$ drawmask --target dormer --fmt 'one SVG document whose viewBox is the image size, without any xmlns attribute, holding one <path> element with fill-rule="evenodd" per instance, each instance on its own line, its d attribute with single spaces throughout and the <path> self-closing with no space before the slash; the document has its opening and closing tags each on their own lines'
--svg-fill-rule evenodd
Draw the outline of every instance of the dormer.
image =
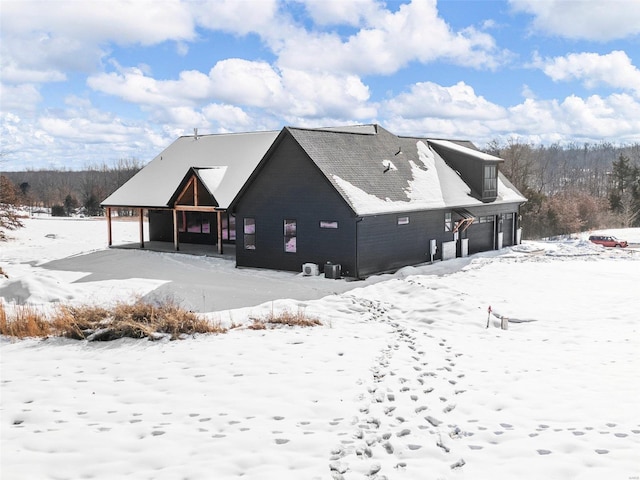
<svg viewBox="0 0 640 480">
<path fill-rule="evenodd" d="M 461 177 L 470 188 L 472 196 L 483 202 L 491 202 L 496 200 L 498 193 L 498 174 L 499 164 L 504 161 L 498 157 L 481 152 L 470 142 L 455 142 L 447 140 L 428 140 L 430 145 L 442 158 L 445 162 L 459 173 Z"/>
</svg>

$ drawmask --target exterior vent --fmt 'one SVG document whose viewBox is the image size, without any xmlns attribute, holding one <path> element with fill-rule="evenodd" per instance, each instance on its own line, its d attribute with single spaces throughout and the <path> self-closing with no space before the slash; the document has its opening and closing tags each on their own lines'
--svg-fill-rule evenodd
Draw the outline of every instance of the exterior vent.
<svg viewBox="0 0 640 480">
<path fill-rule="evenodd" d="M 319 275 L 319 267 L 317 264 L 311 263 L 306 263 L 302 265 L 302 272 L 304 276 L 315 276 Z"/>
</svg>

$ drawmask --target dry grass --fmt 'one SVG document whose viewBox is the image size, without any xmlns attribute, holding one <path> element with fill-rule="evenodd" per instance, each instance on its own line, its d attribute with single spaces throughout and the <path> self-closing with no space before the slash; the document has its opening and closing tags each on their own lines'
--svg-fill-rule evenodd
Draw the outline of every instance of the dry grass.
<svg viewBox="0 0 640 480">
<path fill-rule="evenodd" d="M 134 303 L 119 303 L 110 309 L 94 306 L 74 306 L 62 305 L 50 316 L 44 315 L 28 306 L 16 306 L 12 319 L 8 316 L 4 306 L 0 304 L 0 334 L 19 338 L 34 337 L 60 336 L 75 339 L 85 339 L 91 341 L 107 341 L 125 337 L 157 339 L 167 337 L 174 339 L 198 333 L 223 333 L 227 330 L 218 324 L 212 323 L 192 312 L 183 309 L 173 302 L 166 301 L 157 305 L 137 299 Z"/>
<path fill-rule="evenodd" d="M 44 337 L 49 336 L 52 332 L 52 326 L 43 314 L 31 306 L 17 306 L 11 318 L 7 312 L 3 303 L 0 301 L 0 334 L 18 338 L 35 337 Z"/>
<path fill-rule="evenodd" d="M 253 323 L 247 327 L 250 329 L 257 330 L 261 330 L 269 328 L 275 328 L 280 326 L 299 327 L 309 327 L 323 325 L 317 318 L 307 315 L 301 308 L 296 312 L 292 312 L 289 310 L 284 310 L 276 315 L 273 311 L 262 317 L 256 318 L 252 318 Z"/>
<path fill-rule="evenodd" d="M 80 306 L 60 305 L 52 314 L 46 315 L 31 306 L 13 306 L 11 315 L 7 311 L 4 304 L 0 301 L 0 334 L 16 338 L 60 336 L 73 339 L 93 341 L 108 341 L 126 337 L 131 338 L 148 338 L 154 340 L 162 338 L 176 339 L 199 333 L 224 333 L 228 330 L 219 324 L 210 321 L 182 308 L 174 302 L 169 300 L 155 304 L 138 299 L 132 303 L 121 302 L 110 308 L 88 305 Z M 268 314 L 258 318 L 251 318 L 252 322 L 247 328 L 255 330 L 283 327 L 309 327 L 321 325 L 320 321 L 300 309 L 296 312 L 285 310 L 277 314 L 272 311 Z M 240 325 L 232 324 L 231 328 L 236 328 Z"/>
</svg>

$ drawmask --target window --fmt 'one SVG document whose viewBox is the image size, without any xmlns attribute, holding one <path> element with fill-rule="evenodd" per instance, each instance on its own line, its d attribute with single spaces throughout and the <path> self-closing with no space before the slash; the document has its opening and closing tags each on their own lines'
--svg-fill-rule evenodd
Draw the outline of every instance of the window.
<svg viewBox="0 0 640 480">
<path fill-rule="evenodd" d="M 497 195 L 497 169 L 496 165 L 486 165 L 484 168 L 483 197 L 493 197 Z"/>
<path fill-rule="evenodd" d="M 338 222 L 336 221 L 320 221 L 320 228 L 325 229 L 338 229 Z"/>
<path fill-rule="evenodd" d="M 183 211 L 178 214 L 178 232 L 201 233 L 207 234 L 210 233 L 210 221 L 209 217 L 200 212 L 189 212 Z"/>
<path fill-rule="evenodd" d="M 222 236 L 223 240 L 228 241 L 235 241 L 236 237 L 235 222 L 235 216 L 231 215 L 222 215 Z"/>
<path fill-rule="evenodd" d="M 481 216 L 479 217 L 478 218 L 478 223 L 493 223 L 494 219 L 494 217 L 492 216 Z"/>
<path fill-rule="evenodd" d="M 296 231 L 297 229 L 296 224 L 296 220 L 284 219 L 284 246 L 285 252 L 290 253 L 296 253 L 297 249 L 297 240 Z"/>
<path fill-rule="evenodd" d="M 403 216 L 405 217 L 398 217 L 397 220 L 397 225 L 405 225 L 409 224 L 409 217 L 407 216 Z"/>
<path fill-rule="evenodd" d="M 244 248 L 247 250 L 256 250 L 256 236 L 255 219 L 247 217 L 244 220 L 244 230 L 243 228 L 244 236 Z"/>
<path fill-rule="evenodd" d="M 449 211 L 448 213 L 445 213 L 444 220 L 444 228 L 446 232 L 448 232 L 452 231 L 452 215 Z"/>
</svg>

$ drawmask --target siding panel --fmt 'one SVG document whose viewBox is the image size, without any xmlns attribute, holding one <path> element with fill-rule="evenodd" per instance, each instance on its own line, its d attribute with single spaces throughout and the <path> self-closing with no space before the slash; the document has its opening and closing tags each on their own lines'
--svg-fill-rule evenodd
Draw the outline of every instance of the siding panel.
<svg viewBox="0 0 640 480">
<path fill-rule="evenodd" d="M 237 265 L 241 266 L 300 271 L 303 264 L 308 262 L 323 265 L 328 262 L 341 264 L 344 275 L 355 275 L 355 215 L 299 146 L 289 136 L 285 136 L 236 206 L 237 222 Z M 244 216 L 256 218 L 256 250 L 245 250 L 242 225 Z M 295 220 L 297 228 L 296 253 L 284 252 L 284 219 Z M 320 229 L 320 221 L 338 222 L 338 229 Z"/>
<path fill-rule="evenodd" d="M 438 247 L 438 253 L 433 259 L 441 259 L 441 245 L 443 241 L 449 241 L 453 239 L 453 233 L 444 231 L 444 211 L 423 211 L 398 214 L 390 214 L 364 217 L 358 226 L 358 247 L 359 275 L 364 276 L 374 273 L 394 270 L 402 267 L 426 262 L 430 260 L 429 249 L 429 243 L 431 239 L 436 239 Z M 397 225 L 398 216 L 409 216 L 409 223 L 405 225 Z"/>
</svg>

